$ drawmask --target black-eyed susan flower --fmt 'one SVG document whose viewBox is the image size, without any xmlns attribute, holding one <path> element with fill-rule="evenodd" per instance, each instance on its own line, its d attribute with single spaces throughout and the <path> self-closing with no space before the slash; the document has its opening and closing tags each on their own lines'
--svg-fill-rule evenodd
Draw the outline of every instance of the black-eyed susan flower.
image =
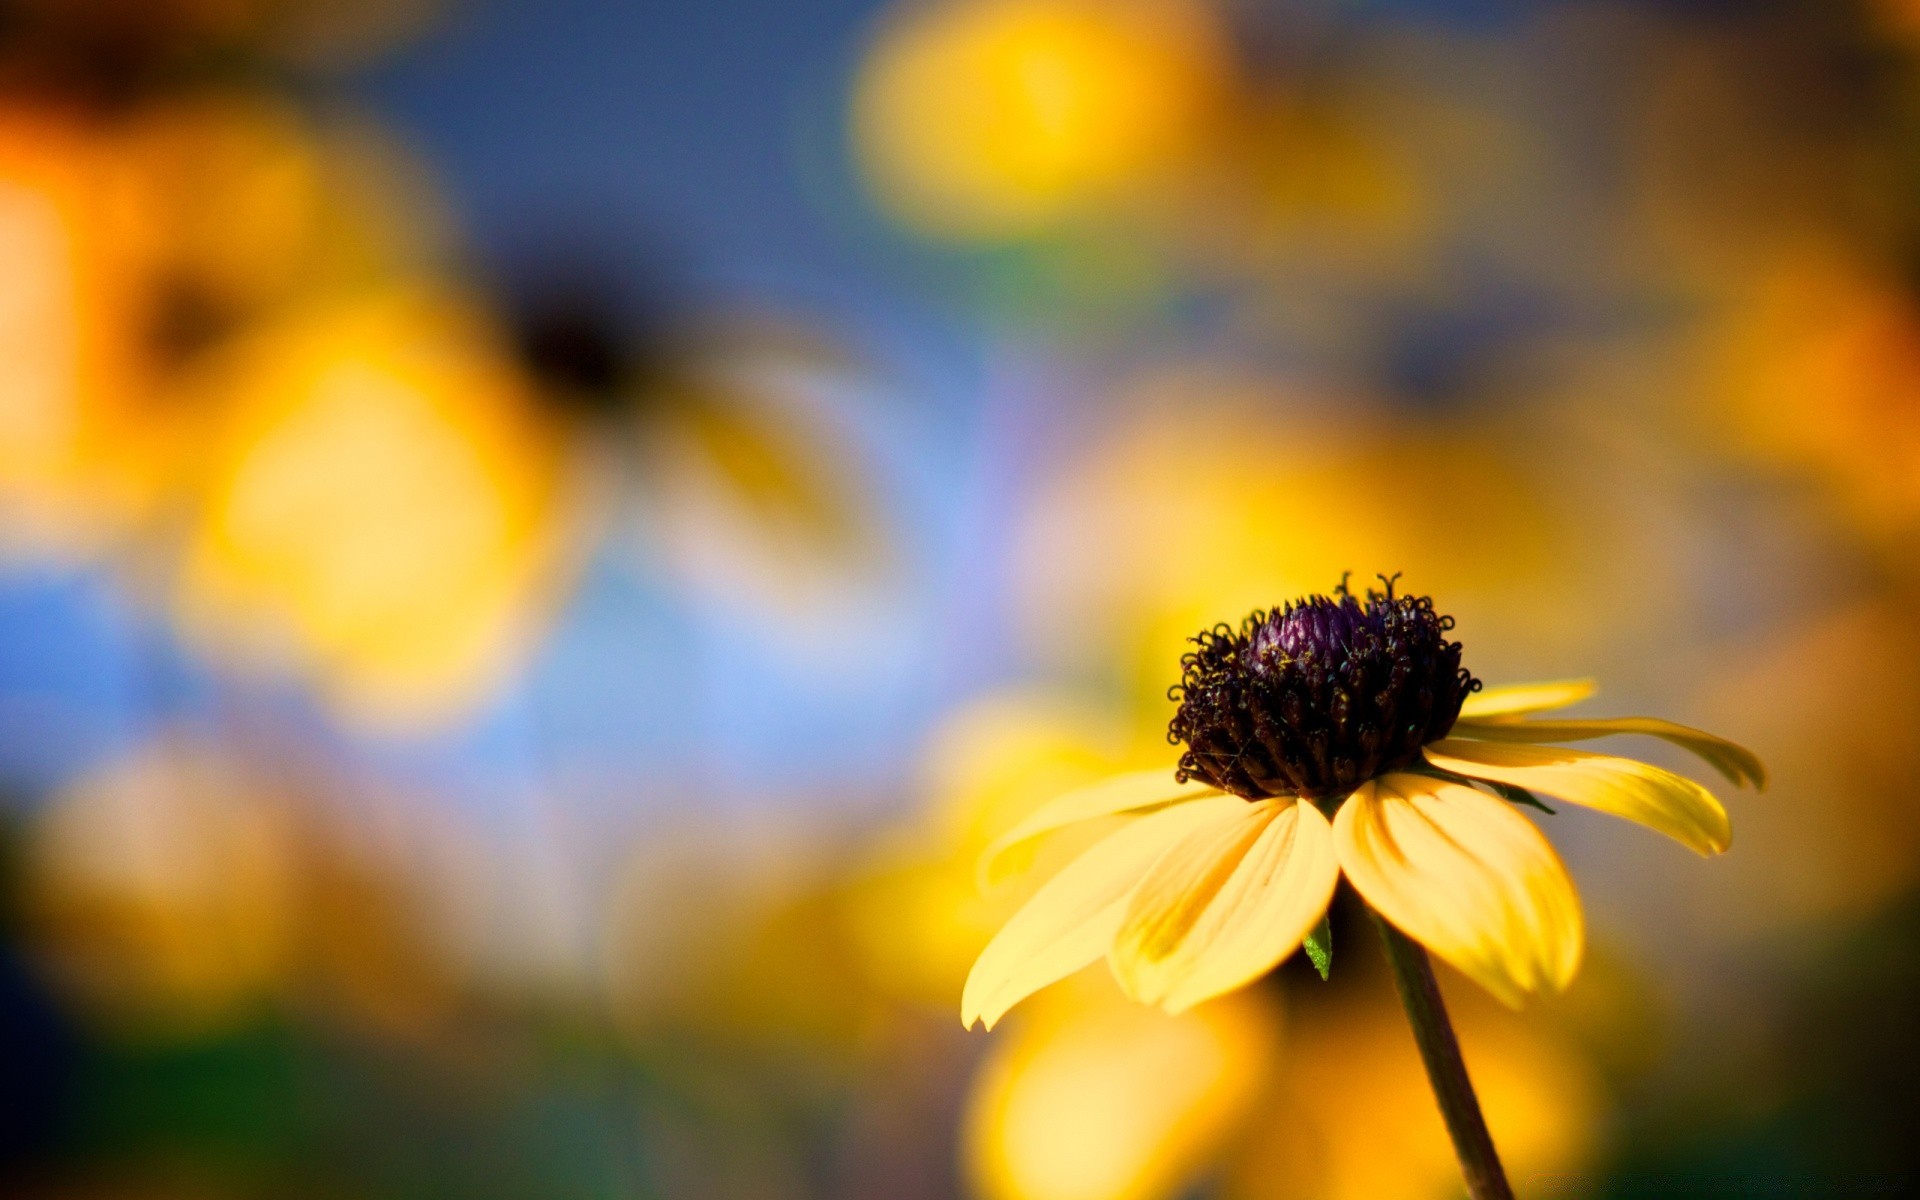
<svg viewBox="0 0 1920 1200">
<path fill-rule="evenodd" d="M 1731 822 L 1715 795 L 1692 780 L 1646 763 L 1554 745 L 1618 734 L 1651 734 L 1692 751 L 1735 785 L 1764 786 L 1764 770 L 1754 754 L 1715 735 L 1654 718 L 1539 719 L 1592 693 L 1591 682 L 1572 681 L 1483 690 L 1447 636 L 1454 624 L 1425 597 L 1397 595 L 1391 582 L 1361 600 L 1343 587 L 1200 634 L 1185 659 L 1169 736 L 1186 747 L 1173 778 L 1153 771 L 1119 775 L 1057 798 L 999 837 L 981 864 L 989 878 L 1003 873 L 1014 851 L 1043 834 L 1102 817 L 1123 822 L 1040 887 L 980 954 L 963 991 L 962 1021 L 992 1024 L 1023 997 L 1105 956 L 1121 988 L 1135 1000 L 1177 1012 L 1264 976 L 1297 949 L 1320 922 L 1343 873 L 1376 914 L 1510 1004 L 1567 985 L 1579 965 L 1584 937 L 1582 910 L 1567 870 L 1540 830 L 1515 808 L 1538 793 L 1640 822 L 1707 856 L 1729 847 Z"/>
</svg>

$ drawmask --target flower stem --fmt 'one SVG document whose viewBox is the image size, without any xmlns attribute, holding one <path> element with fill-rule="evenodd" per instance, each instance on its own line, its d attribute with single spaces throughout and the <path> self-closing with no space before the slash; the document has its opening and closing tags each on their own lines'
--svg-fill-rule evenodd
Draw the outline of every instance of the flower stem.
<svg viewBox="0 0 1920 1200">
<path fill-rule="evenodd" d="M 1369 908 L 1381 937 L 1435 1097 L 1455 1150 L 1472 1200 L 1512 1200 L 1512 1193 L 1475 1094 L 1429 959 L 1424 949 Z"/>
</svg>

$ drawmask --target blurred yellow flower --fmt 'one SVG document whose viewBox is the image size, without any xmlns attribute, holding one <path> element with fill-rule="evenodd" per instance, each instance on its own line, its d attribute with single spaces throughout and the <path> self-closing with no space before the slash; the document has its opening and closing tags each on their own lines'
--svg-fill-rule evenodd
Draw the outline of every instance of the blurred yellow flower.
<svg viewBox="0 0 1920 1200">
<path fill-rule="evenodd" d="M 878 481 L 851 437 L 823 420 L 823 413 L 869 383 L 865 366 L 835 341 L 798 320 L 737 315 L 696 330 L 630 385 L 639 505 L 637 515 L 652 552 L 665 556 L 681 577 L 726 602 L 752 601 L 758 610 L 795 623 L 797 631 L 836 620 L 860 600 L 859 589 L 883 581 L 895 553 L 884 505 L 872 494 Z"/>
<path fill-rule="evenodd" d="M 1186 659 L 1171 734 L 1188 746 L 1174 780 L 1157 771 L 1124 774 L 1066 794 L 1007 830 L 982 859 L 989 881 L 1005 872 L 1006 852 L 1059 829 L 1121 814 L 1132 818 L 1048 880 L 983 950 L 962 993 L 962 1023 L 991 1025 L 1019 1000 L 1104 956 L 1127 995 L 1174 1013 L 1249 983 L 1290 956 L 1321 920 L 1342 873 L 1380 916 L 1510 1004 L 1569 983 L 1582 955 L 1585 922 L 1571 881 L 1548 841 L 1509 801 L 1535 803 L 1534 791 L 1648 825 L 1705 856 L 1726 850 L 1732 835 L 1727 814 L 1709 790 L 1688 779 L 1642 762 L 1546 745 L 1626 733 L 1659 737 L 1693 752 L 1736 785 L 1765 782 L 1758 759 L 1722 738 L 1654 718 L 1529 719 L 1587 697 L 1590 683 L 1530 685 L 1481 693 L 1429 599 L 1394 594 L 1392 583 L 1362 603 L 1343 588 L 1201 634 Z"/>
<path fill-rule="evenodd" d="M 189 1032 L 241 1019 L 263 1003 L 285 1001 L 343 1012 L 390 1032 L 420 1033 L 445 1014 L 452 997 L 453 963 L 430 934 L 422 894 L 466 848 L 456 830 L 388 808 L 370 820 L 364 808 L 350 822 L 312 802 L 315 778 L 251 764 L 220 745 L 170 733 L 63 788 L 33 820 L 25 842 L 25 907 L 36 944 L 64 986 L 106 1019 Z"/>
<path fill-rule="evenodd" d="M 59 979 L 106 1015 L 191 1027 L 232 1017 L 281 981 L 293 962 L 298 895 L 296 834 L 283 796 L 272 794 L 206 748 L 165 741 L 71 784 L 36 819 L 27 843 L 25 908 Z"/>
<path fill-rule="evenodd" d="M 1226 268 L 1245 272 L 1250 262 L 1257 264 L 1269 287 L 1318 279 L 1330 269 L 1339 280 L 1398 281 L 1431 269 L 1429 243 L 1434 233 L 1432 181 L 1421 178 L 1408 147 L 1380 134 L 1382 124 L 1411 140 L 1393 107 L 1435 102 L 1429 95 L 1417 98 L 1389 94 L 1385 97 L 1370 95 L 1322 98 L 1293 95 L 1260 116 L 1245 152 L 1260 200 L 1252 215 L 1253 227 L 1219 241 L 1218 259 Z M 1196 220 L 1202 239 L 1212 231 Z"/>
<path fill-rule="evenodd" d="M 1857 920 L 1911 895 L 1920 874 L 1920 809 L 1909 800 L 1906 781 L 1915 767 L 1913 730 L 1920 727 L 1920 633 L 1912 622 L 1912 598 L 1897 593 L 1852 595 L 1828 611 L 1800 613 L 1739 664 L 1729 664 L 1704 684 L 1707 710 L 1750 730 L 1765 747 L 1781 793 L 1793 796 L 1793 805 L 1756 807 L 1742 853 L 1718 886 L 1686 898 L 1701 936 L 1721 941 L 1759 938 L 1782 930 Z"/>
<path fill-rule="evenodd" d="M 1717 399 L 1711 435 L 1758 459 L 1814 474 L 1830 486 L 1846 514 L 1869 532 L 1898 536 L 1905 547 L 1920 524 L 1920 303 L 1905 284 L 1832 253 L 1793 253 L 1761 273 L 1730 302 L 1724 319 L 1706 340 L 1709 395 Z"/>
<path fill-rule="evenodd" d="M 184 396 L 169 386 L 171 374 L 191 357 L 251 321 L 311 294 L 380 278 L 425 255 L 431 224 L 418 216 L 420 188 L 404 185 L 393 160 L 362 139 L 317 136 L 283 104 L 235 91 L 156 101 L 110 117 L 23 99 L 0 107 L 0 255 L 10 266 L 0 286 L 0 345 L 12 367 L 0 385 L 0 501 L 7 537 L 36 550 L 95 552 L 146 526 L 179 484 L 180 455 L 194 440 L 205 396 Z"/>
<path fill-rule="evenodd" d="M 317 293 L 364 285 L 422 266 L 441 240 L 430 190 L 398 151 L 368 129 L 310 122 L 290 103 L 270 95 L 240 90 L 208 90 L 150 102 L 127 116 L 116 146 L 134 191 L 127 203 L 136 210 L 152 253 L 160 350 L 188 352 L 253 318 Z"/>
<path fill-rule="evenodd" d="M 1255 1110 L 1273 1074 L 1276 1045 L 1274 1013 L 1249 994 L 1237 995 L 1177 1017 L 1129 1004 L 1098 980 L 1078 994 L 1040 1006 L 994 1046 L 972 1082 L 962 1132 L 966 1171 L 982 1200 L 1161 1200 L 1186 1194 Z"/>
<path fill-rule="evenodd" d="M 147 291 L 149 248 L 129 199 L 128 176 L 108 136 L 78 115 L 11 104 L 0 109 L 0 319 L 0 496 L 5 538 L 40 548 L 93 550 L 145 515 L 153 502 L 164 462 L 164 426 L 152 403 L 154 381 L 146 341 L 151 315 Z"/>
<path fill-rule="evenodd" d="M 380 723 L 416 724 L 456 716 L 485 699 L 524 648 L 549 604 L 574 529 L 563 487 L 564 431 L 542 418 L 525 380 L 489 323 L 462 296 L 430 287 L 396 287 L 301 311 L 252 334 L 205 364 L 188 385 L 189 394 L 224 416 L 209 446 L 179 589 L 179 612 L 189 635 L 212 652 L 249 663 L 289 666 L 309 675 L 350 715 Z"/>
<path fill-rule="evenodd" d="M 997 239 L 1040 232 L 1066 218 L 1102 208 L 1160 182 L 1201 135 L 1209 107 L 1225 84 L 1226 58 L 1205 6 L 1183 0 L 948 0 L 902 9 L 882 28 L 856 85 L 852 115 L 857 148 L 879 194 L 897 216 L 923 232 L 957 239 Z"/>
<path fill-rule="evenodd" d="M 1372 411 L 1361 397 L 1316 398 L 1199 364 L 1170 366 L 1141 375 L 1113 400 L 1120 415 L 1044 487 L 1015 536 L 1014 599 L 1025 639 L 1052 668 L 1119 676 L 1163 720 L 1166 663 L 1177 660 L 1190 634 L 1222 612 L 1245 612 L 1277 596 L 1304 593 L 1357 562 L 1392 562 L 1436 589 L 1471 600 L 1476 621 L 1496 621 L 1509 637 L 1560 646 L 1580 633 L 1579 617 L 1610 592 L 1571 563 L 1550 506 L 1541 502 L 1493 429 Z M 1406 496 L 1446 495 L 1446 505 L 1407 503 Z M 1399 480 L 1395 489 L 1355 485 L 1355 480 Z M 1181 463 L 1206 463 L 1205 470 L 1177 470 Z"/>
<path fill-rule="evenodd" d="M 1404 1021 L 1390 1004 L 1322 1005 L 1294 1009 L 1280 1094 L 1264 1107 L 1266 1116 L 1244 1139 L 1246 1150 L 1231 1162 L 1222 1195 L 1231 1200 L 1451 1200 L 1461 1194 L 1458 1168 Z M 1580 1177 L 1597 1150 L 1603 1099 L 1593 1071 L 1576 1050 L 1554 1035 L 1524 1026 L 1490 1004 L 1457 1005 L 1462 1046 L 1474 1065 L 1474 1084 L 1490 1124 L 1501 1131 L 1501 1155 L 1522 1194 L 1557 1195 Z"/>
</svg>

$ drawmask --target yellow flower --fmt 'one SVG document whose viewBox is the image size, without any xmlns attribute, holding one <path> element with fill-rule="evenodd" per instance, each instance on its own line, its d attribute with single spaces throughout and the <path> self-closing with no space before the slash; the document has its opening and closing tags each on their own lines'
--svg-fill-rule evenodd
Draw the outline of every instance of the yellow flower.
<svg viewBox="0 0 1920 1200">
<path fill-rule="evenodd" d="M 1644 823 L 1706 856 L 1728 848 L 1731 821 L 1711 791 L 1688 779 L 1646 763 L 1552 745 L 1618 734 L 1650 734 L 1694 752 L 1734 784 L 1764 785 L 1764 769 L 1753 754 L 1715 735 L 1654 718 L 1531 719 L 1590 696 L 1593 685 L 1579 680 L 1486 691 L 1460 664 L 1460 643 L 1445 640 L 1454 623 L 1423 597 L 1395 595 L 1392 582 L 1362 602 L 1342 588 L 1200 634 L 1185 660 L 1170 734 L 1188 747 L 1172 780 L 1155 771 L 1120 775 L 1060 797 L 1001 835 L 981 864 L 990 879 L 1004 872 L 1010 851 L 1063 827 L 1110 816 L 1125 822 L 1046 882 L 983 950 L 963 990 L 962 1022 L 991 1025 L 1017 1001 L 1105 955 L 1120 987 L 1135 1000 L 1177 1012 L 1260 978 L 1294 951 L 1321 920 L 1342 873 L 1379 915 L 1511 1005 L 1571 981 L 1583 952 L 1583 914 L 1571 880 L 1545 836 L 1513 807 L 1538 793 Z"/>
<path fill-rule="evenodd" d="M 302 310 L 254 332 L 207 362 L 186 390 L 224 418 L 205 448 L 204 490 L 191 523 L 179 591 L 180 620 L 196 642 L 250 666 L 289 667 L 314 678 L 343 714 L 375 724 L 419 728 L 468 714 L 508 676 L 536 632 L 573 558 L 575 527 L 567 477 L 565 431 L 543 417 L 527 380 L 480 309 L 454 292 L 421 283 L 389 288 Z"/>
<path fill-rule="evenodd" d="M 1224 84 L 1225 58 L 1205 8 L 1180 0 L 952 0 L 904 11 L 881 32 L 858 83 L 853 105 L 856 146 L 881 198 L 896 215 L 922 232 L 957 240 L 986 241 L 1030 235 L 1140 190 L 1170 170 L 1204 133 L 1209 109 Z"/>
</svg>

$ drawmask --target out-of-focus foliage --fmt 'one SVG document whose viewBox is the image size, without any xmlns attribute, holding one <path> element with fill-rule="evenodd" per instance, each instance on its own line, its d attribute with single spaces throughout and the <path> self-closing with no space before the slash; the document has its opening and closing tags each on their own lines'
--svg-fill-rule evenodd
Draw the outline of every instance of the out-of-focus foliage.
<svg viewBox="0 0 1920 1200">
<path fill-rule="evenodd" d="M 215 745 L 174 736 L 73 785 L 49 804 L 26 834 L 22 899 L 28 931 L 64 983 L 114 1026 L 181 1036 L 246 1020 L 274 1002 L 333 1004 L 385 1031 L 415 1031 L 444 1016 L 457 964 L 447 943 L 452 924 L 433 927 L 418 888 L 456 869 L 462 843 L 418 814 L 405 827 L 356 828 L 325 807 L 322 781 L 284 767 L 279 776 L 233 759 Z M 395 875 L 398 853 L 416 856 L 414 880 Z"/>
<path fill-rule="evenodd" d="M 16 48 L 13 70 L 29 78 L 57 72 L 65 78 L 84 71 L 97 86 L 110 87 L 195 67 L 225 55 L 259 56 L 268 60 L 337 66 L 373 56 L 422 29 L 440 5 L 433 0 L 57 0 L 13 0 L 8 6 L 9 39 Z"/>
</svg>

